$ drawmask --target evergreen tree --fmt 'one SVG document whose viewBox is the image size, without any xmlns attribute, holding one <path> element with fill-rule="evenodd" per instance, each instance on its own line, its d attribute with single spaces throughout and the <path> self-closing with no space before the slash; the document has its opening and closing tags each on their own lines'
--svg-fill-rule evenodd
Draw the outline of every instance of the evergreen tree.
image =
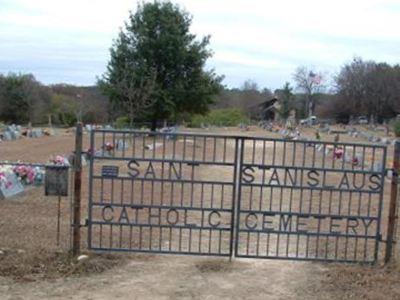
<svg viewBox="0 0 400 300">
<path fill-rule="evenodd" d="M 102 77 L 99 83 L 104 93 L 109 96 L 111 102 L 128 113 L 130 118 L 151 120 L 154 131 L 157 121 L 165 119 L 175 120 L 183 113 L 203 113 L 207 112 L 209 104 L 213 103 L 214 97 L 220 90 L 222 77 L 216 75 L 213 70 L 205 71 L 206 60 L 211 56 L 211 51 L 207 49 L 209 42 L 209 36 L 205 37 L 198 41 L 195 36 L 189 32 L 192 19 L 190 15 L 178 6 L 168 2 L 155 1 L 151 3 L 139 4 L 135 13 L 131 13 L 128 21 L 111 49 L 111 57 L 106 72 Z"/>
<path fill-rule="evenodd" d="M 279 113 L 280 117 L 285 120 L 289 117 L 292 109 L 294 109 L 294 96 L 292 92 L 293 90 L 289 83 L 287 82 L 286 82 L 282 89 L 277 92 L 277 93 L 279 97 L 280 108 Z"/>
</svg>

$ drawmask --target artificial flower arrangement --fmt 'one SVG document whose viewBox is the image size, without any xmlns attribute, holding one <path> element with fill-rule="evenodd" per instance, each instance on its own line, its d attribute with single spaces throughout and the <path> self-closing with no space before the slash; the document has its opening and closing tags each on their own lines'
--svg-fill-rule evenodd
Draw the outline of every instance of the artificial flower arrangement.
<svg viewBox="0 0 400 300">
<path fill-rule="evenodd" d="M 341 159 L 344 153 L 343 149 L 340 147 L 336 147 L 334 150 L 333 154 L 333 158 L 336 159 Z"/>
<path fill-rule="evenodd" d="M 55 158 L 50 160 L 50 162 L 54 164 L 54 165 L 61 166 L 69 166 L 70 164 L 70 163 L 66 157 L 59 155 L 58 154 Z"/>
<path fill-rule="evenodd" d="M 102 149 L 105 151 L 109 152 L 113 150 L 114 149 L 114 145 L 112 143 L 108 142 L 107 142 L 103 145 Z"/>
<path fill-rule="evenodd" d="M 12 182 L 7 179 L 9 173 L 14 173 L 19 181 L 24 185 L 29 185 L 33 184 L 38 185 L 43 182 L 44 174 L 44 170 L 39 167 L 36 167 L 28 165 L 19 165 L 15 166 L 9 165 L 2 165 L 0 168 L 0 184 L 2 187 L 7 189 L 12 187 Z"/>
<path fill-rule="evenodd" d="M 86 154 L 86 158 L 89 160 L 91 157 L 92 156 L 95 154 L 96 150 L 94 148 L 90 148 L 84 153 Z"/>
<path fill-rule="evenodd" d="M 36 170 L 34 167 L 23 165 L 18 165 L 13 168 L 13 170 L 17 177 L 21 182 L 22 183 L 28 185 L 33 183 L 35 179 L 36 174 Z"/>
</svg>

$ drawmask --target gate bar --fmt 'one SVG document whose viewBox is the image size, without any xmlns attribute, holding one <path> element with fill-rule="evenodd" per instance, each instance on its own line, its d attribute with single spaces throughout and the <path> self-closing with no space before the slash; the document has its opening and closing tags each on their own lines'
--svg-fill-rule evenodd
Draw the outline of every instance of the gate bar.
<svg viewBox="0 0 400 300">
<path fill-rule="evenodd" d="M 391 185 L 391 195 L 389 207 L 389 211 L 387 233 L 387 241 L 385 257 L 385 264 L 389 263 L 392 257 L 393 251 L 394 236 L 397 218 L 396 214 L 397 208 L 398 184 L 398 173 L 400 169 L 400 140 L 396 140 L 394 147 L 394 153 L 392 174 Z"/>
<path fill-rule="evenodd" d="M 73 243 L 72 252 L 74 256 L 78 255 L 80 251 L 80 231 L 81 223 L 80 225 L 81 217 L 81 188 L 82 166 L 81 156 L 82 154 L 82 123 L 78 123 L 76 127 L 75 151 L 74 162 L 74 187 L 73 210 Z"/>
</svg>

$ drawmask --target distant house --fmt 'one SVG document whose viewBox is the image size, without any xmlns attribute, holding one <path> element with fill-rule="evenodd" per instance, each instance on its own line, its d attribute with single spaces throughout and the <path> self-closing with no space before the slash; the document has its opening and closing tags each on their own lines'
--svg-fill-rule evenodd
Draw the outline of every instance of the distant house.
<svg viewBox="0 0 400 300">
<path fill-rule="evenodd" d="M 279 107 L 279 102 L 277 98 L 272 98 L 272 99 L 262 102 L 249 108 L 251 118 L 260 121 L 276 121 L 279 117 L 278 113 Z"/>
</svg>

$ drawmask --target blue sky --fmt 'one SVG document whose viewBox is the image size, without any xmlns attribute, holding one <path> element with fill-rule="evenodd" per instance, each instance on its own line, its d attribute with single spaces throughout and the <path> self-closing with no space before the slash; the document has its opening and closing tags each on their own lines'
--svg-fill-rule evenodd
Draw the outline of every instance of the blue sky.
<svg viewBox="0 0 400 300">
<path fill-rule="evenodd" d="M 400 1 L 368 0 L 304 1 L 220 0 L 174 0 L 193 15 L 192 32 L 200 36 L 211 34 L 211 45 L 214 55 L 208 64 L 208 68 L 215 68 L 217 73 L 225 75 L 224 83 L 230 87 L 240 87 L 247 78 L 257 82 L 260 87 L 279 88 L 287 81 L 291 81 L 294 70 L 301 65 L 312 67 L 323 72 L 328 77 L 335 74 L 344 63 L 349 61 L 355 56 L 387 62 L 393 64 L 400 62 L 400 35 L 398 31 L 400 27 Z M 0 0 L 0 73 L 17 72 L 32 73 L 41 81 L 46 84 L 62 82 L 83 85 L 92 85 L 105 70 L 109 57 L 109 49 L 120 28 L 128 17 L 129 11 L 136 8 L 137 1 L 127 0 L 110 1 L 68 0 Z"/>
</svg>

